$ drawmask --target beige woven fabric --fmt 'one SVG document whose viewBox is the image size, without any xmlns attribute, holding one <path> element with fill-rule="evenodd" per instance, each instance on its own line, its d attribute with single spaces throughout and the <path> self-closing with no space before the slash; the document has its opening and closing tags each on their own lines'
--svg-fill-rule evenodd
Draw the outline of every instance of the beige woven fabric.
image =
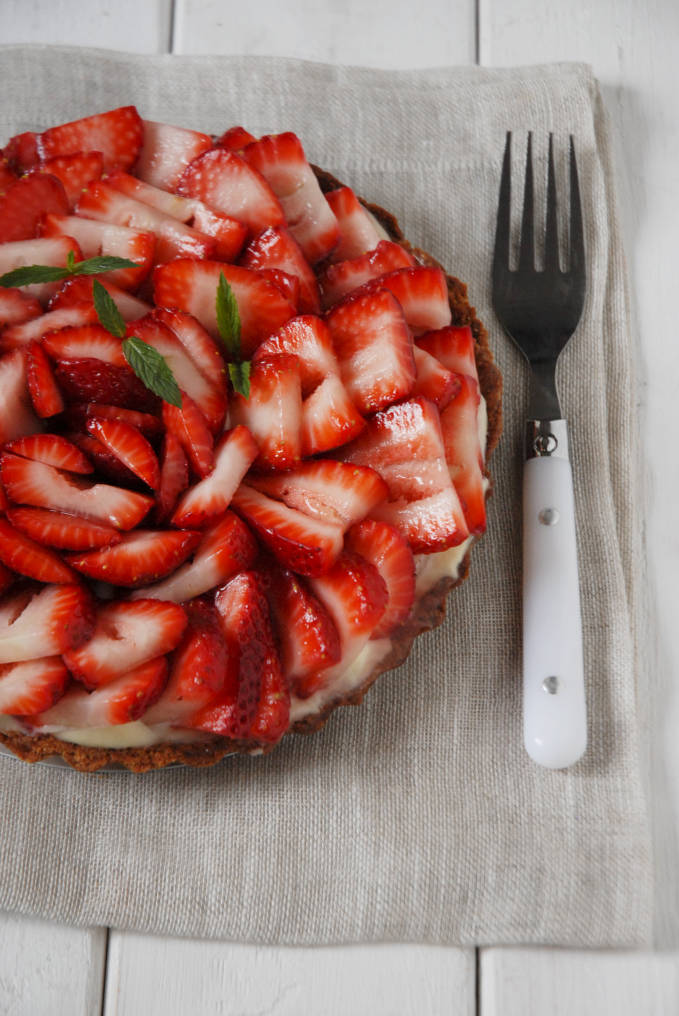
<svg viewBox="0 0 679 1016">
<path fill-rule="evenodd" d="M 572 946 L 636 945 L 648 941 L 652 924 L 648 822 L 639 777 L 634 612 L 640 555 L 631 342 L 619 232 L 614 213 L 609 142 L 596 84 L 586 67 L 571 65 L 501 71 L 470 68 L 398 73 L 333 67 L 280 59 L 140 57 L 79 50 L 19 47 L 0 49 L 0 138 L 133 101 L 145 116 L 216 132 L 241 121 L 254 133 L 291 128 L 303 138 L 309 157 L 397 215 L 407 235 L 467 282 L 505 378 L 506 435 L 492 465 L 496 490 L 490 506 L 489 532 L 474 554 L 471 579 L 452 596 L 445 627 L 420 639 L 408 663 L 379 681 L 361 709 L 344 709 L 314 738 L 291 738 L 270 757 L 228 760 L 213 770 L 91 776 L 0 758 L 0 907 L 65 921 L 266 943 L 309 944 L 388 940 L 448 943 L 556 943 Z M 568 772 L 549 772 L 531 764 L 520 744 L 520 474 L 526 375 L 519 356 L 500 332 L 489 307 L 489 271 L 501 156 L 506 129 L 554 131 L 562 154 L 570 131 L 576 135 L 587 228 L 589 287 L 583 323 L 565 356 L 560 376 L 564 410 L 571 423 L 580 548 L 591 746 L 584 761 Z"/>
</svg>

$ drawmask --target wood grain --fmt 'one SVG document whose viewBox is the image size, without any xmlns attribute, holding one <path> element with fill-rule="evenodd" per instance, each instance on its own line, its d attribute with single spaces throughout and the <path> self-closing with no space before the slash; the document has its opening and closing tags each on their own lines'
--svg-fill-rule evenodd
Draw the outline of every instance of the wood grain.
<svg viewBox="0 0 679 1016">
<path fill-rule="evenodd" d="M 100 0 L 83 4 L 77 0 L 3 0 L 0 4 L 0 40 L 3 44 L 16 43 L 46 43 L 63 45 L 90 46 L 139 52 L 157 53 L 167 51 L 169 44 L 172 0 Z"/>
</svg>

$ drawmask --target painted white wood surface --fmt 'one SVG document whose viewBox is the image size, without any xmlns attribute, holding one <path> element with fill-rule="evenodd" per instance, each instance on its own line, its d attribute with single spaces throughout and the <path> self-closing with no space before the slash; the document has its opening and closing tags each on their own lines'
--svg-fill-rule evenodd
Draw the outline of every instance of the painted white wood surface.
<svg viewBox="0 0 679 1016">
<path fill-rule="evenodd" d="M 44 43 L 88 46 L 148 53 L 168 51 L 170 39 L 172 0 L 92 0 L 84 3 L 79 0 L 0 0 L 0 40 L 1 44 L 28 43 Z"/>
</svg>

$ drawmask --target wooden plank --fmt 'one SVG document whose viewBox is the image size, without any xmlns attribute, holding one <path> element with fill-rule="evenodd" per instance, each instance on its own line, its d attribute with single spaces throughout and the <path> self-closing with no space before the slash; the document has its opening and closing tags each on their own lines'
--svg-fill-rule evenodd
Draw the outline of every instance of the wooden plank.
<svg viewBox="0 0 679 1016">
<path fill-rule="evenodd" d="M 569 951 L 546 949 L 508 949 L 494 948 L 483 950 L 481 960 L 480 1016 L 531 1016 L 541 1014 L 555 1016 L 676 1016 L 679 996 L 679 967 L 673 954 Z"/>
<path fill-rule="evenodd" d="M 126 1016 L 131 1013 L 142 1013 L 146 1016 L 184 1016 L 188 1013 L 219 1013 L 223 1016 L 306 1016 L 388 1016 L 439 1016 L 473 1016 L 475 1009 L 475 951 L 437 947 L 396 945 L 284 950 L 208 941 L 166 939 L 112 931 L 110 939 L 104 1016 Z"/>
<path fill-rule="evenodd" d="M 105 964 L 107 934 L 105 929 L 77 929 L 11 914 L 0 913 L 0 1013 L 10 1016 L 98 1016 L 100 1011 Z"/>
<path fill-rule="evenodd" d="M 221 0 L 176 0 L 174 46 L 177 53 L 209 53 L 262 54 L 295 57 L 311 60 L 387 68 L 410 68 L 475 62 L 475 5 L 473 0 L 430 0 L 424 9 L 408 0 L 373 0 L 368 5 L 361 0 L 345 0 L 341 3 L 319 0 L 260 0 L 255 18 L 248 4 L 226 4 Z"/>
<path fill-rule="evenodd" d="M 117 0 L 112 5 L 103 2 L 83 3 L 73 0 L 3 0 L 0 6 L 0 39 L 3 44 L 26 43 L 45 43 L 88 46 L 148 53 L 167 52 L 169 48 L 172 0 Z"/>
</svg>

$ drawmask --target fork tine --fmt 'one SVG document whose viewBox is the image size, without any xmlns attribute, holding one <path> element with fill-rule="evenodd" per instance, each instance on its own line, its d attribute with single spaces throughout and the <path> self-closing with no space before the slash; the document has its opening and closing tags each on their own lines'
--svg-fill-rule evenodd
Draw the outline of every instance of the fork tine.
<svg viewBox="0 0 679 1016">
<path fill-rule="evenodd" d="M 550 131 L 549 140 L 548 167 L 547 198 L 547 210 L 545 240 L 545 253 L 544 257 L 545 271 L 553 274 L 559 272 L 560 268 L 559 257 L 559 243 L 557 217 L 557 202 L 553 146 L 553 135 Z"/>
<path fill-rule="evenodd" d="M 533 220 L 534 216 L 534 199 L 532 153 L 532 132 L 529 132 L 526 154 L 526 161 L 523 210 L 522 214 L 520 247 L 519 254 L 519 270 L 533 270 L 535 265 L 534 236 Z"/>
<path fill-rule="evenodd" d="M 497 217 L 493 267 L 495 271 L 501 270 L 506 272 L 509 268 L 510 214 L 511 186 L 511 130 L 506 133 L 506 141 L 502 169 Z"/>
<path fill-rule="evenodd" d="M 578 175 L 573 136 L 571 134 L 570 139 L 570 215 L 569 270 L 571 274 L 584 276 L 585 255 L 582 211 Z"/>
</svg>

